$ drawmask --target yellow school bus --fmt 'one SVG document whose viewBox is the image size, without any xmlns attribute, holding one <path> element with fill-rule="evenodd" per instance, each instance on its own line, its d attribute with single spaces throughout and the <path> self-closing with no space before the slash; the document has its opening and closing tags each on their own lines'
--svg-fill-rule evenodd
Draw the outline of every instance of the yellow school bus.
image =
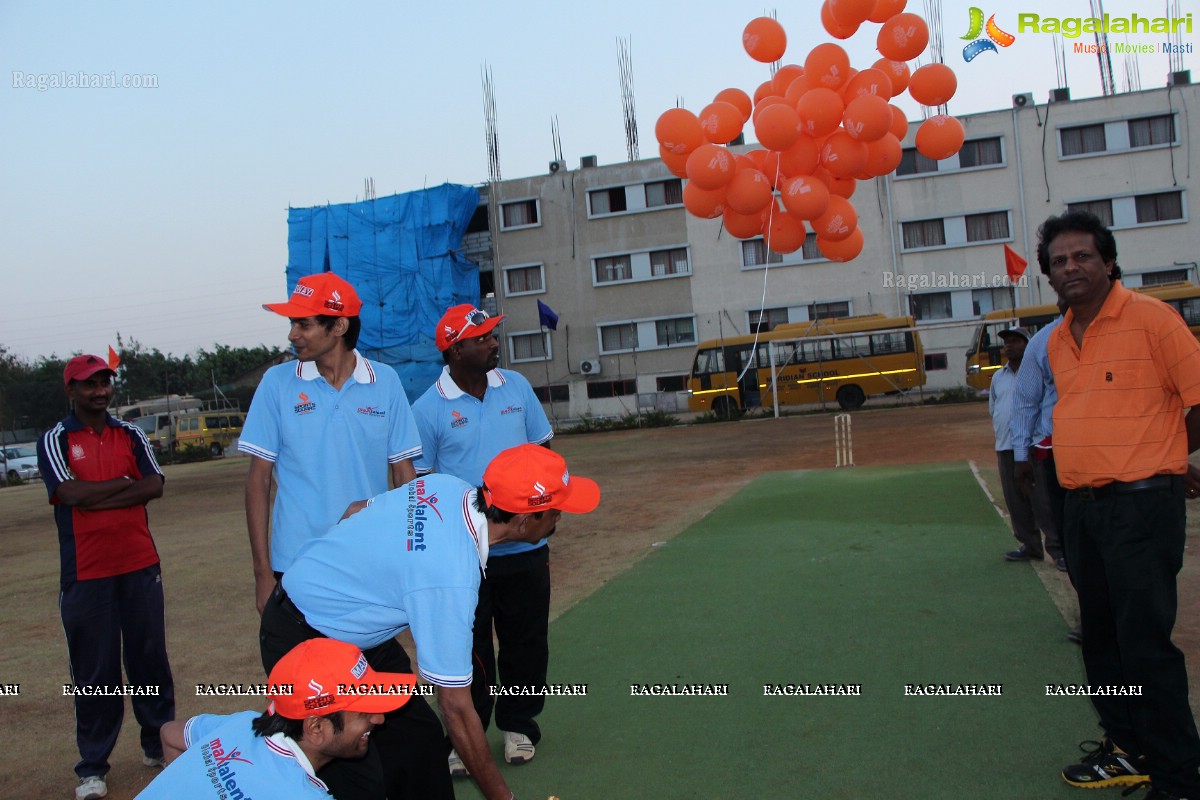
<svg viewBox="0 0 1200 800">
<path fill-rule="evenodd" d="M 981 325 L 974 330 L 966 356 L 966 384 L 979 390 L 989 389 L 993 373 L 1005 364 L 999 331 L 1016 326 L 1026 327 L 1032 334 L 1058 316 L 1058 308 L 1053 304 L 992 311 L 986 314 Z M 1200 287 L 1185 281 L 1143 287 L 1137 287 L 1132 290 L 1158 298 L 1176 309 L 1200 340 Z"/>
<path fill-rule="evenodd" d="M 698 344 L 688 385 L 690 411 L 698 412 L 712 411 L 720 415 L 775 403 L 774 387 L 780 404 L 799 404 L 835 401 L 845 410 L 859 409 L 868 396 L 896 393 L 925 385 L 924 353 L 912 317 L 887 317 L 877 314 L 780 325 L 757 336 L 745 335 L 705 341 Z"/>
<path fill-rule="evenodd" d="M 174 436 L 172 446 L 178 450 L 191 445 L 208 449 L 213 456 L 219 456 L 239 438 L 242 429 L 243 415 L 241 411 L 235 408 L 204 411 L 197 411 L 181 414 L 173 418 Z"/>
</svg>

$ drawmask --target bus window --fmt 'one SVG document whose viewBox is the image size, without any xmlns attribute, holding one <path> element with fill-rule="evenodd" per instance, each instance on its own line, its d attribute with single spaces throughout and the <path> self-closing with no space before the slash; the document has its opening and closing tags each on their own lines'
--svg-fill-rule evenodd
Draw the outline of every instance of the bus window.
<svg viewBox="0 0 1200 800">
<path fill-rule="evenodd" d="M 871 352 L 870 339 L 867 335 L 847 337 L 838 342 L 839 348 L 839 357 L 844 358 L 852 358 L 869 356 Z"/>
<path fill-rule="evenodd" d="M 803 342 L 803 360 L 806 362 L 827 362 L 833 360 L 833 351 L 832 340 L 826 339 L 812 342 L 808 341 Z"/>
<path fill-rule="evenodd" d="M 872 353 L 876 355 L 908 352 L 909 348 L 906 334 L 901 332 L 893 332 L 895 333 L 877 334 L 871 335 Z"/>
<path fill-rule="evenodd" d="M 711 348 L 698 351 L 695 360 L 694 374 L 698 376 L 724 372 L 725 371 L 724 360 L 724 352 L 719 348 Z"/>
<path fill-rule="evenodd" d="M 1200 298 L 1184 298 L 1182 299 L 1168 301 L 1170 305 L 1174 306 L 1179 312 L 1187 325 L 1191 327 L 1200 326 Z"/>
</svg>

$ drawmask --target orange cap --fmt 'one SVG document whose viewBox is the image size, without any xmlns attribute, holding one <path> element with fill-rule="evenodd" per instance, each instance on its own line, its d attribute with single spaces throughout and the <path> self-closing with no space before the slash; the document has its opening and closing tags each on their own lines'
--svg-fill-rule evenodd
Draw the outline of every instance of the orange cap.
<svg viewBox="0 0 1200 800">
<path fill-rule="evenodd" d="M 482 336 L 492 331 L 506 315 L 491 317 L 485 312 L 469 304 L 462 304 L 449 308 L 438 322 L 435 337 L 435 343 L 438 351 L 445 351 L 454 343 L 462 339 Z"/>
<path fill-rule="evenodd" d="M 282 303 L 264 304 L 262 308 L 289 318 L 299 318 L 322 315 L 340 317 L 353 317 L 358 315 L 361 309 L 362 303 L 352 285 L 344 279 L 331 272 L 323 272 L 300 278 L 295 287 L 289 301 Z"/>
<path fill-rule="evenodd" d="M 381 673 L 372 669 L 361 651 L 353 645 L 328 638 L 316 638 L 302 642 L 280 659 L 270 673 L 268 691 L 272 698 L 269 711 L 290 719 L 303 719 L 311 715 L 322 716 L 341 710 L 347 710 L 370 714 L 385 713 L 401 707 L 412 697 L 416 679 L 415 675 L 406 673 Z"/>
<path fill-rule="evenodd" d="M 564 457 L 549 449 L 538 445 L 524 444 L 503 451 L 490 462 L 484 473 L 484 498 L 488 505 L 513 513 L 530 513 L 553 509 L 574 513 L 588 513 L 600 503 L 600 489 L 595 481 L 581 477 L 570 477 Z"/>
</svg>

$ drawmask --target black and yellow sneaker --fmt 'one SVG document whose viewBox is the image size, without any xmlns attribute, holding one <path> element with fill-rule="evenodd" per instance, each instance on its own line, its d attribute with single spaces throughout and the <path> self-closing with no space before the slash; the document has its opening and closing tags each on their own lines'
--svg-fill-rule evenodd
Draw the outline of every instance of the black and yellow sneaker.
<svg viewBox="0 0 1200 800">
<path fill-rule="evenodd" d="M 1143 759 L 1126 753 L 1106 738 L 1100 742 L 1090 740 L 1080 743 L 1079 747 L 1086 754 L 1079 763 L 1068 766 L 1062 770 L 1062 776 L 1067 783 L 1080 788 L 1091 789 L 1123 785 L 1132 785 L 1147 781 L 1147 777 L 1140 769 Z"/>
</svg>

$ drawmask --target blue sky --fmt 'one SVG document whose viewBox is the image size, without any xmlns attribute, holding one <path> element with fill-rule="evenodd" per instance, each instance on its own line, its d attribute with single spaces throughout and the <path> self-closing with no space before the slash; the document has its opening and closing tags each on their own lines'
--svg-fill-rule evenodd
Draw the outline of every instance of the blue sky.
<svg viewBox="0 0 1200 800">
<path fill-rule="evenodd" d="M 626 159 L 615 42 L 630 40 L 642 158 L 655 155 L 654 122 L 679 97 L 696 112 L 728 85 L 751 91 L 769 76 L 769 66 L 752 61 L 740 46 L 745 23 L 773 9 L 790 37 L 784 63 L 799 62 L 813 45 L 827 40 L 812 0 L 772 6 L 738 0 L 561 2 L 351 3 L 68 2 L 0 2 L 0 209 L 5 233 L 0 258 L 9 300 L 0 330 L 0 344 L 25 357 L 103 350 L 120 335 L 178 355 L 215 345 L 285 344 L 286 325 L 259 306 L 284 299 L 288 207 L 360 200 L 365 177 L 372 177 L 379 196 L 450 182 L 477 184 L 487 179 L 480 69 L 489 64 L 496 88 L 500 165 L 505 178 L 541 173 L 552 158 L 551 119 L 557 117 L 566 160 L 574 168 L 582 155 L 597 155 L 602 165 Z M 949 110 L 957 115 L 1009 107 L 1011 94 L 1030 91 L 1040 104 L 1056 84 L 1051 36 L 1024 34 L 1010 48 L 963 63 L 961 52 L 971 2 L 942 1 L 946 63 L 956 69 L 960 89 Z M 17 77 L 79 72 L 154 77 L 158 88 L 47 89 L 16 87 Z M 1013 34 L 1019 10 L 1061 16 L 1090 16 L 1087 0 L 1043 0 L 1034 3 L 975 3 Z M 1069 84 L 1075 99 L 1101 94 L 1095 56 L 1067 54 Z M 845 45 L 856 68 L 873 63 L 876 25 L 869 23 Z M 1168 58 L 1158 55 L 1137 58 L 1143 89 L 1164 85 Z M 1107 0 L 1109 15 L 1163 15 L 1164 4 Z M 909 100 L 899 103 L 914 120 L 920 110 Z M 1200 79 L 1194 53 L 1183 64 Z M 1181 13 L 1200 10 L 1195 0 L 1184 0 Z M 910 2 L 908 10 L 924 14 L 921 2 Z M 1118 77 L 1125 61 L 1113 57 Z"/>
</svg>

